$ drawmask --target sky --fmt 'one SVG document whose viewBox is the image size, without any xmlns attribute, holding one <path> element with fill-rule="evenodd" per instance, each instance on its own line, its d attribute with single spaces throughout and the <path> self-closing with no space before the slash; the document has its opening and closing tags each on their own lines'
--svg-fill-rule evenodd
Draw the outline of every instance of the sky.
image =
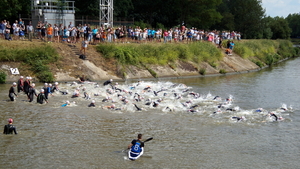
<svg viewBox="0 0 300 169">
<path fill-rule="evenodd" d="M 277 16 L 286 18 L 289 14 L 300 13 L 300 0 L 262 0 L 262 6 L 266 11 L 266 16 L 276 17 Z"/>
</svg>

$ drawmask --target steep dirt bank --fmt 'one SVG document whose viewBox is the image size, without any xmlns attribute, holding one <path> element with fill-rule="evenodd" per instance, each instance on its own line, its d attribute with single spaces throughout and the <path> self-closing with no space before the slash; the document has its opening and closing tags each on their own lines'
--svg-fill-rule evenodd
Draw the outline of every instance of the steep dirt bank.
<svg viewBox="0 0 300 169">
<path fill-rule="evenodd" d="M 195 63 L 185 62 L 178 62 L 174 65 L 168 66 L 146 65 L 148 69 L 140 67 L 131 66 L 125 67 L 125 73 L 121 73 L 116 61 L 112 59 L 109 60 L 102 57 L 95 49 L 95 45 L 89 45 L 88 47 L 86 60 L 79 59 L 80 44 L 60 43 L 50 43 L 50 45 L 57 49 L 62 58 L 59 62 L 51 65 L 51 71 L 54 73 L 56 81 L 73 81 L 78 79 L 78 77 L 84 75 L 93 81 L 101 81 L 109 79 L 113 79 L 120 80 L 124 79 L 153 78 L 153 75 L 149 72 L 149 68 L 154 71 L 159 78 L 166 77 L 198 76 L 202 76 L 199 72 L 200 69 L 206 69 L 206 75 L 218 75 L 221 69 L 222 69 L 229 73 L 250 71 L 259 69 L 259 67 L 254 63 L 235 54 L 229 56 L 224 53 L 224 57 L 223 60 L 218 62 L 215 68 L 206 63 L 205 62 L 197 65 Z M 32 72 L 29 72 L 21 63 L 15 62 L 9 62 L 3 63 L 2 61 L 0 69 L 4 70 L 8 73 L 7 82 L 16 81 L 19 77 L 19 75 L 12 75 L 8 68 L 19 68 L 20 75 L 27 76 L 31 76 Z M 23 42 L 17 41 L 0 41 L 4 43 L 15 43 L 16 47 L 20 43 L 24 45 L 46 43 L 38 40 L 33 41 L 35 42 L 21 41 Z M 125 74 L 125 77 L 122 76 Z"/>
</svg>

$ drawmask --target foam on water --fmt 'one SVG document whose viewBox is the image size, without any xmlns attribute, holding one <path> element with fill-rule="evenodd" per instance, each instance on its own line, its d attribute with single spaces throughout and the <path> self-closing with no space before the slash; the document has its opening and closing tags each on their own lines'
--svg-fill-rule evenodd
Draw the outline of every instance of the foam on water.
<svg viewBox="0 0 300 169">
<path fill-rule="evenodd" d="M 169 113 L 183 114 L 187 115 L 205 117 L 215 120 L 217 123 L 236 122 L 236 120 L 231 117 L 243 117 L 243 119 L 237 122 L 247 121 L 247 123 L 251 123 L 270 122 L 274 121 L 274 116 L 270 117 L 269 112 L 273 112 L 280 119 L 286 119 L 281 116 L 288 116 L 288 112 L 292 112 L 292 108 L 283 103 L 280 108 L 275 108 L 271 110 L 265 110 L 262 108 L 255 108 L 248 110 L 244 110 L 235 104 L 236 100 L 233 95 L 224 96 L 220 96 L 216 94 L 212 94 L 210 91 L 201 93 L 194 92 L 192 87 L 187 86 L 184 84 L 178 84 L 170 82 L 162 82 L 141 81 L 134 83 L 128 83 L 120 84 L 116 83 L 104 86 L 101 84 L 91 82 L 81 84 L 75 83 L 71 83 L 60 84 L 60 91 L 70 91 L 68 95 L 63 95 L 57 90 L 56 95 L 60 97 L 66 97 L 66 100 L 69 100 L 72 94 L 78 92 L 80 93 L 79 97 L 71 98 L 70 103 L 66 106 L 76 108 L 77 105 L 83 106 L 95 101 L 95 109 L 106 109 L 111 110 L 112 113 L 127 113 L 150 112 L 157 112 L 162 114 Z M 240 103 L 247 100 L 239 100 Z"/>
</svg>

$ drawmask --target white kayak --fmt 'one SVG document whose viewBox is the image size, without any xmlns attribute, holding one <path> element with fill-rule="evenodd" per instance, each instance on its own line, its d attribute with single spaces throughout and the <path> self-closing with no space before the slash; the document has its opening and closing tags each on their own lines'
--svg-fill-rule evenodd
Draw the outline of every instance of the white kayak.
<svg viewBox="0 0 300 169">
<path fill-rule="evenodd" d="M 139 158 L 139 157 L 143 155 L 144 150 L 143 146 L 141 149 L 143 150 L 139 153 L 132 152 L 130 149 L 128 152 L 128 158 L 131 160 L 135 160 Z"/>
</svg>

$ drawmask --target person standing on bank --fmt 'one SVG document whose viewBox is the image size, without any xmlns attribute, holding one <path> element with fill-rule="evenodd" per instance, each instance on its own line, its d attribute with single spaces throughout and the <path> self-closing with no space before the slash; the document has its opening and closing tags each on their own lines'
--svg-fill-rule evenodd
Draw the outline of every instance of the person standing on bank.
<svg viewBox="0 0 300 169">
<path fill-rule="evenodd" d="M 81 53 L 84 55 L 86 55 L 86 51 L 88 44 L 88 42 L 85 37 L 85 40 L 82 41 L 80 52 Z M 82 52 L 83 50 L 83 54 Z"/>
<path fill-rule="evenodd" d="M 15 82 L 14 82 L 10 88 L 9 91 L 9 95 L 8 95 L 11 101 L 14 101 L 15 99 L 15 95 L 17 98 L 17 95 L 15 91 L 17 91 L 15 89 L 17 85 Z"/>
<path fill-rule="evenodd" d="M 4 129 L 3 134 L 13 134 L 14 131 L 14 134 L 17 134 L 16 129 L 16 127 L 12 125 L 13 121 L 14 120 L 10 118 L 9 120 L 8 118 L 8 124 L 4 126 Z"/>
</svg>

